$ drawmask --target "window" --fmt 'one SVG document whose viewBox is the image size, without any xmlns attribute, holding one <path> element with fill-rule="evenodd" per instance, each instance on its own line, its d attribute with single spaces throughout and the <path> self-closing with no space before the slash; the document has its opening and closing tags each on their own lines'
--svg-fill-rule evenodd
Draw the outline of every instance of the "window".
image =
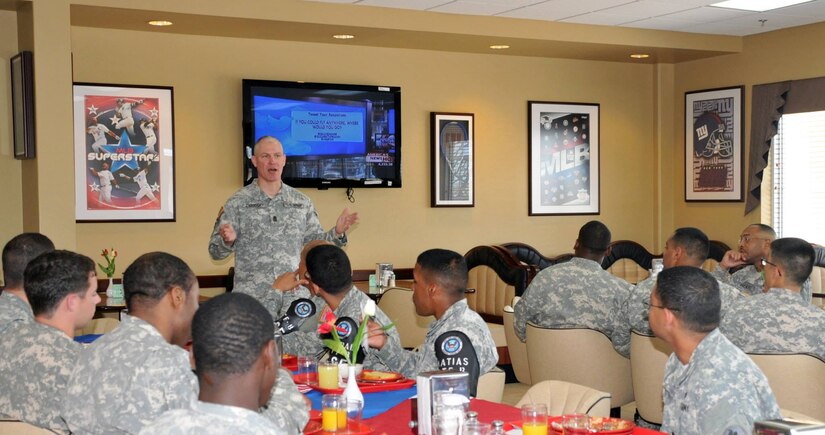
<svg viewBox="0 0 825 435">
<path fill-rule="evenodd" d="M 825 244 L 825 202 L 825 111 L 783 115 L 780 120 L 778 132 L 774 139 L 769 163 L 770 171 L 766 168 L 762 192 L 772 192 L 772 195 L 763 195 L 763 222 L 771 222 L 779 237 L 798 237 L 813 243 Z M 765 210 L 771 216 L 765 216 Z"/>
</svg>

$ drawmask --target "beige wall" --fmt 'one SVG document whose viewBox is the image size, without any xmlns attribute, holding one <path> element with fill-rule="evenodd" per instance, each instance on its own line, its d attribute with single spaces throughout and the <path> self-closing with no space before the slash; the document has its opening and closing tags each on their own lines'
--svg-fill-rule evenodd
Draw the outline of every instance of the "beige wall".
<svg viewBox="0 0 825 435">
<path fill-rule="evenodd" d="M 825 51 L 821 45 L 825 37 L 825 23 L 811 25 L 772 32 L 745 38 L 743 53 L 679 64 L 675 68 L 675 85 L 677 109 L 675 113 L 673 134 L 675 147 L 673 160 L 663 160 L 661 165 L 670 167 L 669 173 L 672 178 L 672 193 L 675 198 L 684 198 L 684 92 L 712 88 L 745 85 L 745 147 L 750 142 L 750 92 L 753 85 L 780 81 L 825 76 Z M 756 210 L 744 216 L 744 203 L 685 203 L 682 199 L 674 202 L 674 226 L 696 226 L 706 230 L 712 239 L 719 239 L 734 247 L 742 228 L 761 219 L 760 210 Z"/>
<path fill-rule="evenodd" d="M 348 250 L 355 268 L 371 268 L 376 261 L 390 261 L 401 267 L 411 267 L 418 252 L 431 247 L 444 247 L 463 252 L 476 245 L 512 241 L 527 242 L 549 254 L 570 252 L 579 226 L 591 218 L 599 218 L 614 230 L 614 238 L 634 239 L 649 247 L 654 243 L 656 164 L 656 66 L 472 54 L 183 35 L 73 27 L 74 81 L 163 85 L 174 86 L 176 150 L 177 222 L 144 224 L 69 224 L 76 233 L 78 251 L 95 256 L 103 246 L 117 246 L 126 262 L 148 250 L 167 250 L 183 257 L 198 274 L 223 273 L 231 263 L 210 261 L 205 247 L 219 207 L 240 184 L 241 78 L 398 85 L 402 87 L 403 161 L 403 189 L 355 189 L 356 204 L 348 204 L 343 190 L 303 190 L 315 201 L 324 227 L 331 227 L 343 207 L 350 207 L 361 214 L 361 222 L 352 232 Z M 527 100 L 601 103 L 601 216 L 527 217 Z M 459 209 L 434 209 L 429 207 L 429 111 L 473 112 L 476 125 L 476 207 Z M 121 53 L 125 41 L 135 49 Z"/>
<path fill-rule="evenodd" d="M 0 202 L 3 206 L 3 210 L 0 214 L 0 240 L 2 244 L 23 230 L 21 165 L 20 161 L 14 159 L 13 146 L 13 129 L 11 107 L 11 93 L 9 63 L 10 58 L 18 53 L 17 22 L 17 14 L 12 11 L 6 11 L 0 10 L 0 65 L 0 103 L 0 147 L 0 190 Z"/>
</svg>

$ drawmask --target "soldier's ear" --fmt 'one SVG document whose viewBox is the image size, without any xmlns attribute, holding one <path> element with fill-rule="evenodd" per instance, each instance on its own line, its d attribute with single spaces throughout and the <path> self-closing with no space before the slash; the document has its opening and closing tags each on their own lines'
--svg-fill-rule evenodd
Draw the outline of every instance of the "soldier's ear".
<svg viewBox="0 0 825 435">
<path fill-rule="evenodd" d="M 167 293 L 167 297 L 169 297 L 173 308 L 175 309 L 179 309 L 185 305 L 186 299 L 186 292 L 179 286 L 173 286 Z"/>
</svg>

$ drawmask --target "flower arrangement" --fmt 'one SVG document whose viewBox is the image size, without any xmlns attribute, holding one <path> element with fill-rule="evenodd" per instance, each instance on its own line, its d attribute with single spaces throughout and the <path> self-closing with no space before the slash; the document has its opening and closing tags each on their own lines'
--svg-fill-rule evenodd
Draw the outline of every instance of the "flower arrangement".
<svg viewBox="0 0 825 435">
<path fill-rule="evenodd" d="M 364 335 L 367 330 L 367 323 L 369 318 L 375 316 L 376 310 L 376 305 L 373 300 L 369 300 L 363 307 L 363 317 L 353 342 L 351 351 L 347 350 L 340 338 L 339 333 L 345 333 L 345 330 L 335 324 L 336 319 L 333 311 L 327 311 L 324 317 L 324 323 L 318 326 L 318 334 L 331 334 L 332 338 L 322 339 L 323 343 L 333 352 L 346 358 L 348 364 L 353 365 L 357 363 L 358 353 L 362 343 Z M 395 321 L 382 327 L 381 330 L 386 331 L 394 327 Z"/>
<path fill-rule="evenodd" d="M 116 268 L 116 264 L 115 264 L 118 253 L 113 247 L 111 250 L 107 249 L 102 249 L 101 255 L 105 260 L 107 265 L 105 267 L 102 263 L 97 263 L 101 270 L 105 273 L 108 278 L 112 278 L 114 276 Z"/>
</svg>

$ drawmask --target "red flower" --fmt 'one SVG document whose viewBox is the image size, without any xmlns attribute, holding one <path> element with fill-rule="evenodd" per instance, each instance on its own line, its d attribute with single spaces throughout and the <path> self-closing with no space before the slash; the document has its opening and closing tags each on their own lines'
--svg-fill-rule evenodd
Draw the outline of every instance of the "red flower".
<svg viewBox="0 0 825 435">
<path fill-rule="evenodd" d="M 336 318 L 334 314 L 331 310 L 326 310 L 323 315 L 323 323 L 319 325 L 318 330 L 318 334 L 327 334 L 331 332 L 334 326 L 339 333 L 345 333 L 346 331 L 344 328 L 335 324 Z"/>
</svg>

